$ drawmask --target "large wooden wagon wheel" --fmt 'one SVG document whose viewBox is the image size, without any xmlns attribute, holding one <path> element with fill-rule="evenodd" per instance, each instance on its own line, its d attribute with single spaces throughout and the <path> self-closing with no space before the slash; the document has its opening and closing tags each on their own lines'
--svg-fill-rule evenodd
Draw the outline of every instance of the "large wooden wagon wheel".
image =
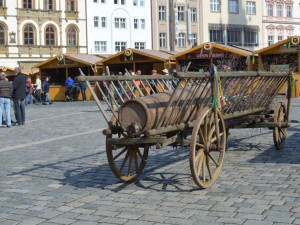
<svg viewBox="0 0 300 225">
<path fill-rule="evenodd" d="M 107 135 L 106 138 L 106 152 L 109 164 L 111 169 L 115 176 L 121 180 L 126 181 L 131 181 L 138 177 L 142 172 L 146 164 L 148 156 L 149 149 L 149 145 L 129 145 L 121 147 L 116 146 L 115 149 L 113 145 L 108 143 L 107 139 L 112 138 L 112 135 Z M 128 138 L 126 134 L 122 132 L 122 138 Z M 115 118 L 113 117 L 111 121 L 115 124 Z"/>
<path fill-rule="evenodd" d="M 223 117 L 220 111 L 218 109 L 216 115 L 216 119 L 212 109 L 205 107 L 200 113 L 193 129 L 192 133 L 190 149 L 190 167 L 193 178 L 196 184 L 202 188 L 209 188 L 216 180 L 220 172 L 222 165 L 224 157 L 226 145 L 226 129 Z"/>
<path fill-rule="evenodd" d="M 274 122 L 278 123 L 279 125 L 279 127 L 275 127 L 273 131 L 273 137 L 274 143 L 277 149 L 280 150 L 284 145 L 286 137 L 287 132 L 287 128 L 283 128 L 281 127 L 281 123 L 283 123 L 288 124 L 287 111 L 285 104 L 283 102 L 279 102 L 281 103 L 278 103 L 274 116 Z"/>
</svg>

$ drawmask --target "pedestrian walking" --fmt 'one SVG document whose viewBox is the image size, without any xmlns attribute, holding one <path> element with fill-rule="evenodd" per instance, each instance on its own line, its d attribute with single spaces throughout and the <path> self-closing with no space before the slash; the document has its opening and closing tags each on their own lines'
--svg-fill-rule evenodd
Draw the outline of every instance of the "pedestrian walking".
<svg viewBox="0 0 300 225">
<path fill-rule="evenodd" d="M 42 88 L 42 83 L 40 79 L 39 75 L 36 76 L 36 81 L 34 85 L 35 87 L 34 96 L 36 100 L 36 104 L 40 103 L 41 101 L 41 96 L 40 92 Z"/>
<path fill-rule="evenodd" d="M 86 82 L 81 82 L 79 83 L 82 97 L 83 101 L 87 100 L 86 99 L 86 93 L 85 93 L 87 85 L 86 86 Z"/>
<path fill-rule="evenodd" d="M 45 77 L 47 78 L 43 81 L 42 90 L 42 92 L 44 96 L 42 99 L 42 104 L 45 105 L 46 105 L 46 99 L 47 99 L 49 104 L 53 104 L 52 103 L 50 99 L 49 92 L 49 77 Z"/>
<path fill-rule="evenodd" d="M 27 77 L 23 74 L 21 73 L 21 69 L 20 67 L 16 67 L 14 71 L 15 75 L 15 77 L 12 84 L 13 86 L 13 98 L 15 115 L 17 122 L 18 125 L 25 125 L 25 108 L 26 88 L 26 81 Z"/>
<path fill-rule="evenodd" d="M 32 86 L 29 78 L 27 78 L 26 83 L 26 95 L 25 102 L 25 106 L 28 106 L 28 104 L 31 104 L 32 106 L 33 102 L 33 95 L 32 97 L 33 92 L 33 88 Z"/>
<path fill-rule="evenodd" d="M 0 119 L 0 128 L 2 127 L 3 117 L 3 110 L 5 110 L 6 118 L 6 124 L 9 129 L 11 126 L 10 105 L 11 107 L 10 99 L 12 95 L 13 91 L 13 89 L 12 84 L 6 79 L 6 75 L 3 71 L 0 75 Z"/>
</svg>

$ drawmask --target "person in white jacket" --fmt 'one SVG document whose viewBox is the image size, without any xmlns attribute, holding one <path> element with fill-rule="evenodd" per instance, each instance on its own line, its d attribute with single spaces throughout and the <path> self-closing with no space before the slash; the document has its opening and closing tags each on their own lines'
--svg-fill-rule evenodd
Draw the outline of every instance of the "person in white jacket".
<svg viewBox="0 0 300 225">
<path fill-rule="evenodd" d="M 38 74 L 36 77 L 36 81 L 34 85 L 34 86 L 36 89 L 34 93 L 35 98 L 36 100 L 36 104 L 40 103 L 41 101 L 41 96 L 40 91 L 42 87 L 41 79 L 40 78 Z"/>
</svg>

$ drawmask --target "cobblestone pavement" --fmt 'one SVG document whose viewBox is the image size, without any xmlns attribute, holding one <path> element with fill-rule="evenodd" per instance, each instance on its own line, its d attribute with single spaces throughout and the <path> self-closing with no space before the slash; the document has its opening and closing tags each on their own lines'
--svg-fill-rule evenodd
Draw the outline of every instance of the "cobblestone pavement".
<svg viewBox="0 0 300 225">
<path fill-rule="evenodd" d="M 207 190 L 199 190 L 194 183 L 190 174 L 188 156 L 188 149 L 173 149 L 168 147 L 161 150 L 151 149 L 147 164 L 141 176 L 133 183 L 122 183 L 113 175 L 107 162 L 105 151 L 105 138 L 100 132 L 106 125 L 94 102 L 75 102 L 71 103 L 55 102 L 52 106 L 33 105 L 26 108 L 27 120 L 25 126 L 0 129 L 0 224 L 42 224 L 46 225 L 55 224 L 124 224 L 128 225 L 143 224 L 242 224 L 246 225 L 257 224 L 300 224 L 300 124 L 294 123 L 289 130 L 285 148 L 278 152 L 273 145 L 272 132 L 266 129 L 232 130 L 228 140 L 228 148 L 221 173 L 215 185 Z M 300 98 L 293 101 L 290 119 L 300 120 Z"/>
</svg>

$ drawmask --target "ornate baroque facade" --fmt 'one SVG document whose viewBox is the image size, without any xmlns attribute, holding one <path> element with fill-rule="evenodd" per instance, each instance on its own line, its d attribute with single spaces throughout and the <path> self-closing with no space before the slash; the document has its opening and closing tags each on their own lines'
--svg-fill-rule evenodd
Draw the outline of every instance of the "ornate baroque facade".
<svg viewBox="0 0 300 225">
<path fill-rule="evenodd" d="M 264 40 L 264 47 L 285 39 L 294 35 L 300 35 L 300 0 L 264 0 L 263 7 L 264 11 L 263 12 L 263 18 Z"/>
<path fill-rule="evenodd" d="M 85 1 L 79 0 L 0 0 L 0 57 L 2 65 L 13 67 L 19 64 L 25 69 L 31 68 L 31 66 L 48 58 L 54 55 L 62 53 L 71 53 L 75 54 L 86 53 L 86 22 Z"/>
</svg>

